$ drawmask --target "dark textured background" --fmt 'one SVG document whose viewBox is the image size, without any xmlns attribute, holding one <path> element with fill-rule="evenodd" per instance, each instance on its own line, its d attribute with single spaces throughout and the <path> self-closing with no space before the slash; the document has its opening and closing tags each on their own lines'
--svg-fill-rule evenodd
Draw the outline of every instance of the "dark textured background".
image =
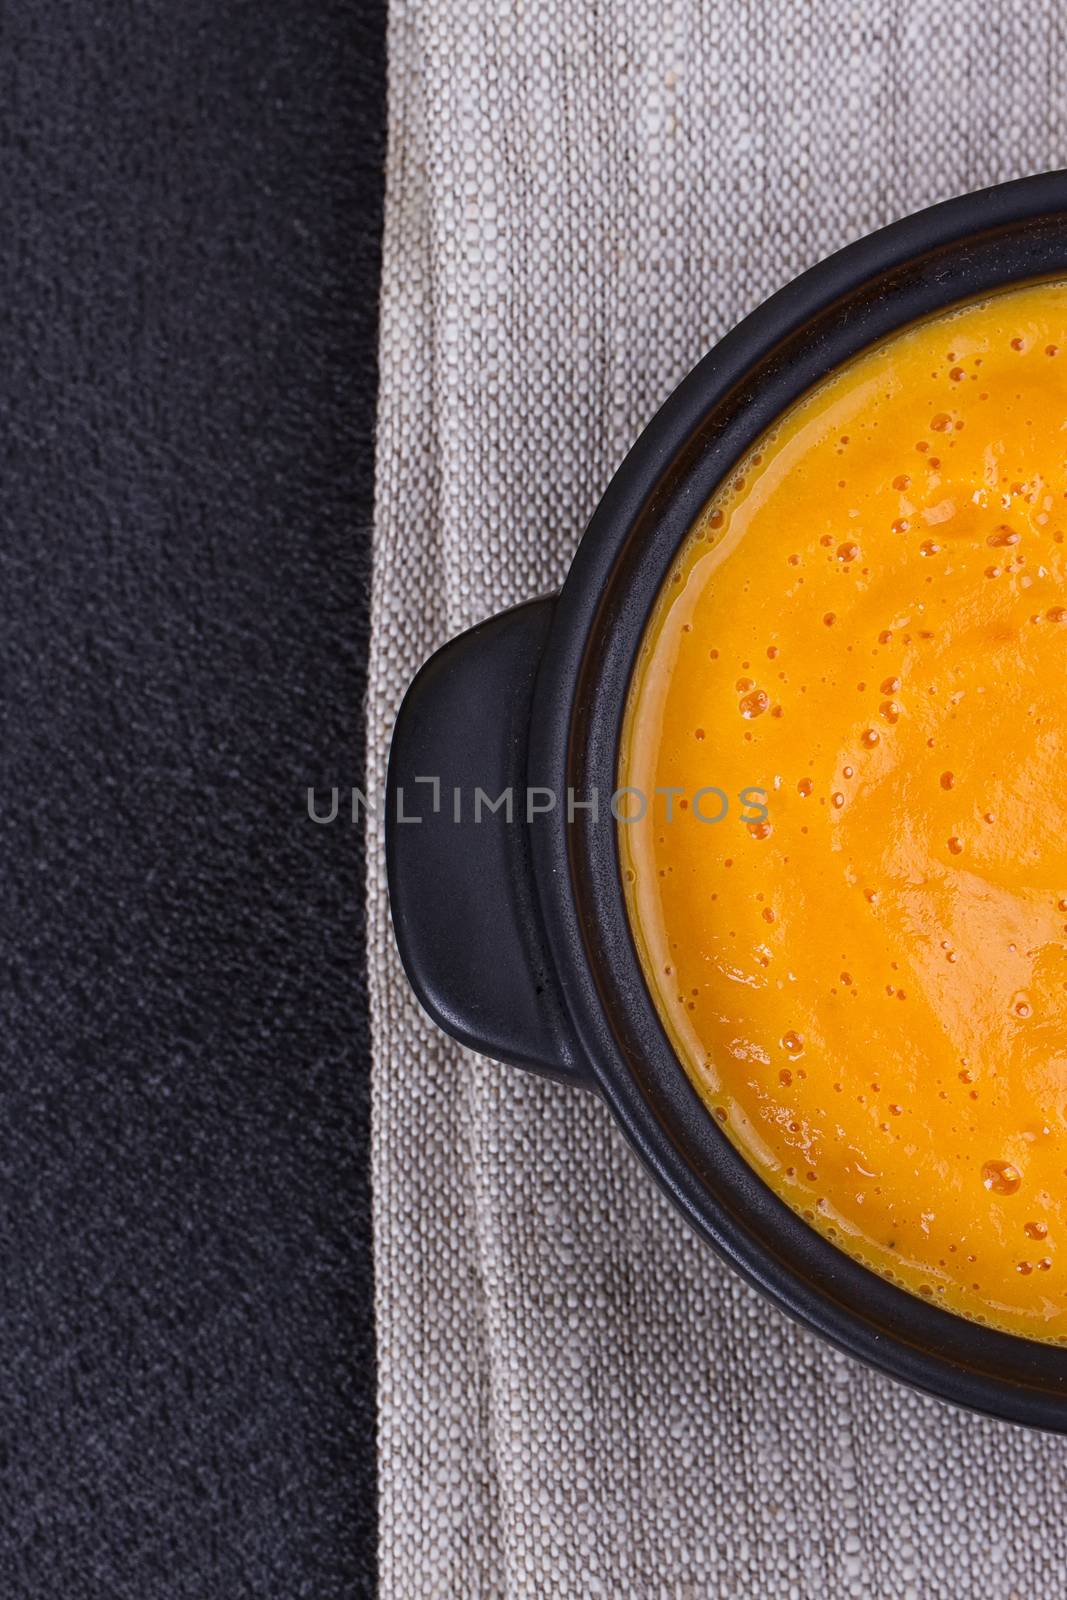
<svg viewBox="0 0 1067 1600">
<path fill-rule="evenodd" d="M 367 609 L 370 442 L 383 116 L 382 4 L 320 0 L 145 0 L 103 4 L 12 0 L 0 10 L 0 960 L 0 1595 L 45 1600 L 352 1596 L 371 1592 L 373 1526 L 372 1353 L 366 1166 L 367 1077 L 358 835 L 306 820 L 307 783 L 357 782 Z"/>
</svg>

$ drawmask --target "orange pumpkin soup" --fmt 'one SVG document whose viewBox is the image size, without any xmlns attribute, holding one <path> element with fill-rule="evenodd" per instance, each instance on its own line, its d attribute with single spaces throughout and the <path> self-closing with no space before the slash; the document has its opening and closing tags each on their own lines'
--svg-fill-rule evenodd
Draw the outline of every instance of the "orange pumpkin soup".
<svg viewBox="0 0 1067 1600">
<path fill-rule="evenodd" d="M 626 711 L 619 780 L 650 798 L 645 818 L 618 828 L 630 920 L 649 986 L 682 1064 L 726 1133 L 777 1194 L 842 1249 L 906 1289 L 956 1312 L 1029 1337 L 1067 1341 L 1067 793 L 1060 768 L 1067 726 L 1067 284 L 1016 288 L 913 326 L 853 361 L 808 394 L 758 445 L 705 511 L 679 555 L 646 631 Z M 719 790 L 729 803 L 692 803 L 700 788 Z"/>
</svg>

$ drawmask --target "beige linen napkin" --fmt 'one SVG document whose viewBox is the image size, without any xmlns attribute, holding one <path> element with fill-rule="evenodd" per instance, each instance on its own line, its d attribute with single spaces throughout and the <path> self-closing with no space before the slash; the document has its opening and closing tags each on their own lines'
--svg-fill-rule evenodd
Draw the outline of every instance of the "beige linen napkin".
<svg viewBox="0 0 1067 1600">
<path fill-rule="evenodd" d="M 1066 161 L 1067 17 L 1058 3 L 738 0 L 394 0 L 390 24 L 390 131 L 382 310 L 379 466 L 368 759 L 380 784 L 392 719 L 407 681 L 426 653 L 458 629 L 560 582 L 585 521 L 625 449 L 672 386 L 735 320 L 799 269 L 875 226 L 952 193 Z M 474 1058 L 448 1043 L 418 1011 L 394 954 L 380 848 L 373 852 L 368 885 L 374 1048 L 373 1158 L 380 1383 L 381 1592 L 385 1600 L 631 1596 L 670 1600 L 936 1596 L 1057 1600 L 1067 1592 L 1067 1445 L 954 1412 L 868 1373 L 788 1323 L 718 1262 L 657 1194 L 596 1099 Z"/>
</svg>

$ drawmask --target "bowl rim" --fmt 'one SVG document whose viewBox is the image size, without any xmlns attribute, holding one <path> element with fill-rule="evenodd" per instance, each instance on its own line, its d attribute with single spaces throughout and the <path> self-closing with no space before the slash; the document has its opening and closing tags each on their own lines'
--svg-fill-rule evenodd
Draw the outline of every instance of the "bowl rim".
<svg viewBox="0 0 1067 1600">
<path fill-rule="evenodd" d="M 915 213 L 822 260 L 757 307 L 700 361 L 654 416 L 617 470 L 585 532 L 556 605 L 533 691 L 526 782 L 605 796 L 613 791 L 625 697 L 644 624 L 673 557 L 711 491 L 776 416 L 834 367 L 918 317 L 1001 286 L 1067 273 L 1067 171 L 1055 171 L 974 192 Z M 974 1323 L 896 1287 L 818 1234 L 769 1189 L 716 1125 L 682 1069 L 647 989 L 625 910 L 615 828 L 558 807 L 531 826 L 531 855 L 547 945 L 577 1042 L 626 1137 L 652 1175 L 701 1235 L 785 1312 L 874 1368 L 950 1402 L 1028 1426 L 1067 1432 L 1067 1349 Z"/>
</svg>

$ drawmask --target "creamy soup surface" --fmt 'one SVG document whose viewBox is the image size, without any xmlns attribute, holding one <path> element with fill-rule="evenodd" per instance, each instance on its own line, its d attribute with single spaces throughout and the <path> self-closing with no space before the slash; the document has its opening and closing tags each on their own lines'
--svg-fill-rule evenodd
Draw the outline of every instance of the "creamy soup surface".
<svg viewBox="0 0 1067 1600">
<path fill-rule="evenodd" d="M 1012 289 L 913 327 L 853 361 L 811 392 L 758 445 L 705 511 L 680 553 L 649 623 L 630 693 L 618 780 L 649 797 L 645 817 L 617 828 L 631 923 L 651 992 L 684 1067 L 721 1127 L 780 1197 L 841 1248 L 914 1294 L 1004 1330 L 1067 1343 L 1067 724 L 1067 284 Z"/>
</svg>

